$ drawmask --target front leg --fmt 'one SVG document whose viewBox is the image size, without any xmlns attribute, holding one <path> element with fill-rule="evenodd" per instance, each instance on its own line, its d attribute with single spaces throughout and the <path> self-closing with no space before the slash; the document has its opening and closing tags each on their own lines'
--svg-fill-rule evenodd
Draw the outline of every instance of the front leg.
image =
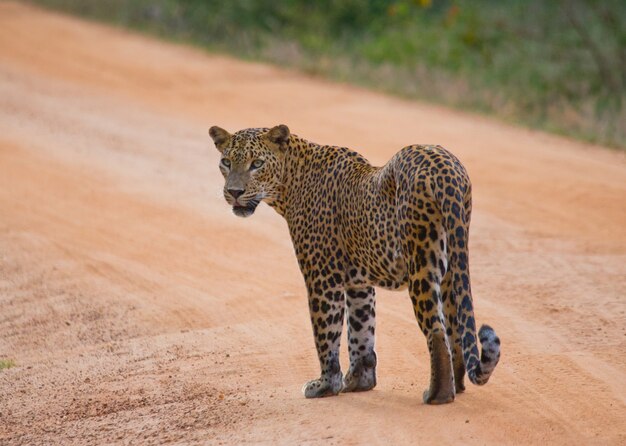
<svg viewBox="0 0 626 446">
<path fill-rule="evenodd" d="M 348 333 L 350 364 L 350 368 L 344 380 L 344 392 L 361 391 L 370 390 L 376 386 L 376 371 L 377 357 L 374 349 L 375 341 L 375 291 L 373 287 L 355 287 L 346 289 L 348 312 Z"/>
<path fill-rule="evenodd" d="M 339 351 L 344 315 L 345 297 L 342 289 L 331 289 L 329 284 L 316 284 L 309 290 L 309 305 L 311 320 L 321 371 L 320 379 L 310 381 L 304 385 L 303 391 L 306 398 L 315 398 L 333 395 L 337 395 L 342 390 L 343 382 L 339 359 Z"/>
</svg>

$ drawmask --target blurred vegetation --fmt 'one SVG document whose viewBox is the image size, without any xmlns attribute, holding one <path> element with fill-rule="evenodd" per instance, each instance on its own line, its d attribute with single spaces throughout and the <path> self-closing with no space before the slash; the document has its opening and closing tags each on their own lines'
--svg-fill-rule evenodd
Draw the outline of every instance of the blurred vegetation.
<svg viewBox="0 0 626 446">
<path fill-rule="evenodd" d="M 0 359 L 0 371 L 4 369 L 8 369 L 13 367 L 16 365 L 14 360 L 8 359 Z"/>
<path fill-rule="evenodd" d="M 622 0 L 346 0 L 228 0 L 31 0 L 38 4 L 145 31 L 179 41 L 194 43 L 212 50 L 300 69 L 310 73 L 379 89 L 397 94 L 494 114 L 507 120 L 612 146 L 626 147 L 626 1 Z"/>
</svg>

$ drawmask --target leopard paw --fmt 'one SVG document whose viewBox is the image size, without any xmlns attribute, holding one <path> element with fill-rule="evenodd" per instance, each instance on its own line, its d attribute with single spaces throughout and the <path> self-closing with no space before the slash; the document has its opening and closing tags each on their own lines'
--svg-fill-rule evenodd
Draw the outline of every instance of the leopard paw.
<svg viewBox="0 0 626 446">
<path fill-rule="evenodd" d="M 375 352 L 371 351 L 370 353 L 354 361 L 351 365 L 349 370 L 344 379 L 343 392 L 354 392 L 372 390 L 376 385 L 376 368 L 377 360 Z"/>
<path fill-rule="evenodd" d="M 336 395 L 341 392 L 343 385 L 343 379 L 341 373 L 331 377 L 325 377 L 307 382 L 303 387 L 302 390 L 306 398 L 318 398 Z"/>
</svg>

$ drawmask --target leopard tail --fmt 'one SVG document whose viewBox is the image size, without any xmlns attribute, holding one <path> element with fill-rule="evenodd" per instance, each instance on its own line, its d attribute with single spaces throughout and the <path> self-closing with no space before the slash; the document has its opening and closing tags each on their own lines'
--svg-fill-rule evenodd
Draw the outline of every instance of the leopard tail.
<svg viewBox="0 0 626 446">
<path fill-rule="evenodd" d="M 493 328 L 488 325 L 482 325 L 477 336 L 470 282 L 468 241 L 469 237 L 469 227 L 471 215 L 471 185 L 463 167 L 459 163 L 458 166 L 462 171 L 466 184 L 461 190 L 456 190 L 451 194 L 439 189 L 434 181 L 433 188 L 442 212 L 444 225 L 448 236 L 448 267 L 452 276 L 452 294 L 451 298 L 456 300 L 457 315 L 458 321 L 457 328 L 461 345 L 465 367 L 470 381 L 477 385 L 483 385 L 487 383 L 500 358 L 500 341 Z M 480 340 L 481 350 L 479 354 L 477 339 Z"/>
</svg>

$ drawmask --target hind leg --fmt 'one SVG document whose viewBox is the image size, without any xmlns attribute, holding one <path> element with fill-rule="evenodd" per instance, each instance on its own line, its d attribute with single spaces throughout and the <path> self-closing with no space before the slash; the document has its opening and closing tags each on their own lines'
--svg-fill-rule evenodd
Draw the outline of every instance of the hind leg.
<svg viewBox="0 0 626 446">
<path fill-rule="evenodd" d="M 344 379 L 344 392 L 363 391 L 370 390 L 376 386 L 376 370 L 377 358 L 374 350 L 375 338 L 375 292 L 373 287 L 366 287 L 358 288 L 354 287 L 346 289 L 346 298 L 348 310 L 348 345 L 350 360 L 350 368 Z"/>
<path fill-rule="evenodd" d="M 452 338 L 453 342 L 452 351 L 453 366 L 454 372 L 455 385 L 455 389 L 457 394 L 465 392 L 465 386 L 464 381 L 466 370 L 463 357 L 461 342 L 461 338 L 459 333 L 457 329 L 453 329 L 454 335 Z"/>
<path fill-rule="evenodd" d="M 438 283 L 434 281 L 429 285 L 431 292 L 411 293 L 414 309 L 419 325 L 427 339 L 427 343 L 430 355 L 431 365 L 430 387 L 423 393 L 423 401 L 428 404 L 444 404 L 454 401 L 456 393 L 455 380 L 451 349 L 446 331 L 442 308 L 441 294 Z M 419 281 L 421 289 L 425 288 L 424 278 Z M 412 289 L 417 288 L 414 281 L 411 285 Z"/>
<path fill-rule="evenodd" d="M 450 349 L 445 333 L 438 331 L 434 331 L 430 334 L 428 344 L 431 357 L 431 377 L 429 389 L 425 390 L 423 394 L 423 402 L 429 404 L 443 404 L 453 402 L 455 398 L 454 376 L 452 371 L 452 367 Z"/>
<path fill-rule="evenodd" d="M 456 394 L 461 393 L 465 391 L 464 379 L 466 370 L 463 358 L 461 339 L 461 334 L 459 331 L 459 325 L 456 298 L 452 285 L 452 272 L 448 271 L 445 276 L 442 285 L 442 299 L 444 307 L 444 316 L 447 323 L 446 334 L 447 334 L 452 352 L 452 359 Z"/>
<path fill-rule="evenodd" d="M 418 323 L 427 340 L 431 361 L 431 377 L 429 389 L 424 392 L 423 401 L 428 404 L 441 404 L 451 402 L 455 399 L 455 386 L 451 352 L 443 310 L 441 283 L 447 272 L 446 237 L 440 215 L 432 202 L 425 202 L 425 212 L 414 211 L 408 206 L 402 209 L 399 216 L 400 227 L 402 228 L 403 246 L 407 261 L 409 277 L 409 291 Z M 417 231 L 403 232 L 412 225 L 402 224 L 407 221 L 417 227 Z M 429 215 L 429 221 L 424 222 L 423 215 Z"/>
</svg>

